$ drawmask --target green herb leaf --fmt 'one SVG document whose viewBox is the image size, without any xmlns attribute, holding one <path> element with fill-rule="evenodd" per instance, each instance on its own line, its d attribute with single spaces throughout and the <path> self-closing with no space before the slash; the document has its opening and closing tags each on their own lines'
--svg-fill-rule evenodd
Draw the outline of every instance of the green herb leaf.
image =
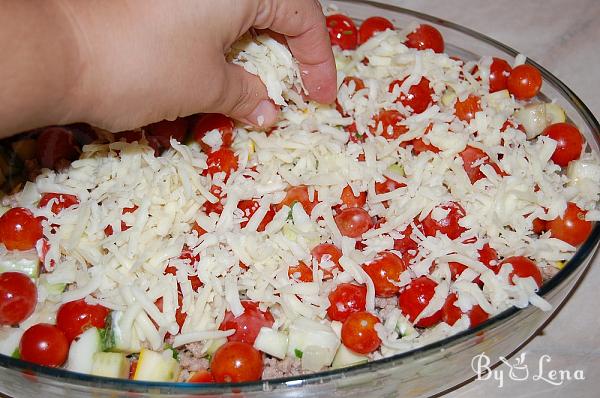
<svg viewBox="0 0 600 398">
<path fill-rule="evenodd" d="M 302 358 L 303 357 L 303 353 L 302 351 L 298 349 L 294 349 L 295 356 L 298 358 Z"/>
</svg>

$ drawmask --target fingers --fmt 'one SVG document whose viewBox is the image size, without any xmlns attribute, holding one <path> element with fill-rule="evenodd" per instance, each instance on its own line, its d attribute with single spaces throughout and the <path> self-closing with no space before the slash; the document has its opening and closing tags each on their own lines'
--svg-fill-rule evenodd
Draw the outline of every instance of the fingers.
<svg viewBox="0 0 600 398">
<path fill-rule="evenodd" d="M 269 29 L 287 36 L 288 45 L 292 53 L 299 63 L 304 85 L 308 92 L 309 98 L 324 103 L 332 103 L 336 97 L 336 73 L 335 64 L 323 13 L 320 4 L 315 0 L 261 0 L 255 26 L 260 29 Z"/>
</svg>

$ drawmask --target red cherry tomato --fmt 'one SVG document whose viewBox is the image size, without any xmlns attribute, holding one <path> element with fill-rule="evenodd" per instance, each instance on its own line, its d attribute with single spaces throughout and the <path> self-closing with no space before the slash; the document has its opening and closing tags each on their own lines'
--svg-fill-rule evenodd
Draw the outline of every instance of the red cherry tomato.
<svg viewBox="0 0 600 398">
<path fill-rule="evenodd" d="M 401 93 L 396 102 L 401 102 L 406 107 L 410 107 L 415 114 L 419 114 L 426 110 L 432 103 L 432 96 L 434 92 L 430 85 L 430 81 L 424 77 L 418 83 L 410 87 L 407 94 Z M 403 81 L 397 80 L 393 81 L 389 86 L 389 91 L 391 94 L 396 86 L 401 86 L 405 79 L 401 80 Z"/>
<path fill-rule="evenodd" d="M 105 328 L 105 321 L 110 311 L 105 307 L 101 305 L 93 305 L 86 303 L 84 299 L 70 302 L 61 305 L 57 312 L 56 321 L 57 327 L 62 330 L 69 342 L 70 342 L 86 330 L 92 327 L 100 329 Z"/>
<path fill-rule="evenodd" d="M 333 270 L 337 269 L 342 272 L 342 268 L 339 261 L 342 256 L 342 252 L 339 248 L 332 244 L 324 243 L 325 244 L 320 244 L 314 247 L 311 252 L 313 259 L 316 260 L 320 268 L 323 272 L 324 277 L 323 278 L 324 280 L 328 280 L 333 278 Z M 333 266 L 329 266 L 325 267 L 321 265 L 326 261 L 333 263 Z M 312 269 L 311 274 L 312 276 Z"/>
<path fill-rule="evenodd" d="M 493 57 L 493 61 L 490 66 L 489 83 L 489 92 L 492 93 L 503 90 L 507 88 L 507 83 L 508 77 L 512 69 L 508 62 L 503 59 L 499 58 Z"/>
<path fill-rule="evenodd" d="M 234 329 L 235 333 L 227 338 L 228 340 L 253 344 L 262 327 L 273 327 L 274 319 L 271 313 L 268 309 L 264 312 L 260 310 L 257 303 L 245 299 L 241 303 L 245 310 L 240 316 L 236 317 L 229 311 L 225 311 L 225 316 L 218 330 L 227 330 Z"/>
<path fill-rule="evenodd" d="M 340 283 L 334 290 L 329 293 L 328 297 L 330 304 L 327 310 L 328 317 L 332 320 L 343 322 L 353 313 L 360 311 L 364 311 L 366 307 L 366 297 L 367 291 L 365 286 L 361 286 L 348 283 Z"/>
<path fill-rule="evenodd" d="M 198 275 L 188 275 L 188 279 L 190 282 L 192 289 L 192 290 L 197 291 L 203 285 Z M 173 266 L 170 265 L 165 268 L 164 274 L 166 275 L 169 274 L 175 276 L 176 276 L 177 268 Z"/>
<path fill-rule="evenodd" d="M 547 222 L 547 226 L 551 233 L 552 237 L 559 239 L 572 245 L 573 246 L 578 246 L 586 240 L 590 234 L 592 229 L 592 222 L 585 220 L 586 212 L 573 203 L 569 202 L 563 216 Z"/>
<path fill-rule="evenodd" d="M 342 84 L 350 88 L 353 83 L 354 87 L 353 93 L 365 88 L 366 87 L 363 80 L 357 77 L 351 76 L 346 76 L 343 80 Z M 337 99 L 336 101 L 336 108 L 339 113 L 345 116 L 348 116 L 348 114 L 341 105 Z M 352 128 L 353 127 L 347 126 L 348 128 L 346 129 L 349 133 Z M 353 124 L 354 133 L 356 133 L 356 126 Z"/>
<path fill-rule="evenodd" d="M 566 167 L 570 161 L 579 159 L 583 150 L 584 138 L 578 129 L 574 126 L 568 123 L 556 123 L 547 127 L 541 134 L 557 141 L 557 146 L 551 158 L 554 163 L 562 167 Z"/>
<path fill-rule="evenodd" d="M 155 137 L 164 148 L 171 148 L 170 139 L 173 138 L 181 143 L 185 141 L 189 124 L 189 119 L 185 118 L 178 118 L 172 121 L 165 120 L 149 125 L 146 127 L 149 136 Z"/>
<path fill-rule="evenodd" d="M 442 310 L 442 320 L 452 327 L 461 317 L 463 313 L 461 309 L 453 304 L 457 301 L 457 297 L 455 293 L 448 294 L 448 296 Z M 475 305 L 467 312 L 470 322 L 470 327 L 473 328 L 487 320 L 489 316 L 479 305 Z"/>
<path fill-rule="evenodd" d="M 212 113 L 214 114 L 205 114 L 199 117 L 194 123 L 192 127 L 192 132 L 195 143 L 196 142 L 200 145 L 203 151 L 208 154 L 213 151 L 211 147 L 203 141 L 204 136 L 210 131 L 217 129 L 221 134 L 222 148 L 227 148 L 231 147 L 233 140 L 234 123 L 232 119 L 222 114 Z"/>
<path fill-rule="evenodd" d="M 361 208 L 347 208 L 340 211 L 334 218 L 337 225 L 342 235 L 352 238 L 358 238 L 372 227 L 372 220 L 367 211 Z"/>
<path fill-rule="evenodd" d="M 216 151 L 209 154 L 207 159 L 207 163 L 208 167 L 206 171 L 210 176 L 214 176 L 216 173 L 223 172 L 226 174 L 226 178 L 234 171 L 238 169 L 238 160 L 236 155 L 230 148 L 222 148 Z"/>
<path fill-rule="evenodd" d="M 463 161 L 463 167 L 471 183 L 473 184 L 481 179 L 485 178 L 485 174 L 480 169 L 483 164 L 491 165 L 498 175 L 502 176 L 506 175 L 497 164 L 491 161 L 489 156 L 482 150 L 478 148 L 470 146 L 468 146 L 459 154 Z"/>
<path fill-rule="evenodd" d="M 477 112 L 481 111 L 480 103 L 480 99 L 478 96 L 470 95 L 463 101 L 457 100 L 454 106 L 454 112 L 458 119 L 468 123 L 474 118 Z"/>
<path fill-rule="evenodd" d="M 222 213 L 224 207 L 222 201 L 223 197 L 222 188 L 216 185 L 212 185 L 209 191 L 218 199 L 217 202 L 213 203 L 206 201 L 202 207 L 205 214 L 210 215 L 211 213 L 215 213 L 219 215 Z"/>
<path fill-rule="evenodd" d="M 300 261 L 299 263 L 288 268 L 288 274 L 289 278 L 303 282 L 313 282 L 313 272 L 311 268 L 307 266 L 304 262 Z"/>
<path fill-rule="evenodd" d="M 382 110 L 374 118 L 374 126 L 369 127 L 372 134 L 377 135 L 380 123 L 383 129 L 380 134 L 380 135 L 388 140 L 393 140 L 397 138 L 408 131 L 408 129 L 405 125 L 401 124 L 405 118 L 397 110 Z"/>
<path fill-rule="evenodd" d="M 403 261 L 407 264 L 410 260 L 416 256 L 418 249 L 418 245 L 411 237 L 413 230 L 412 226 L 408 225 L 401 233 L 403 236 L 403 238 L 394 240 L 394 250 L 398 251 L 401 253 Z"/>
<path fill-rule="evenodd" d="M 535 234 L 540 235 L 547 231 L 548 231 L 548 221 L 540 219 L 541 218 L 537 218 L 532 221 L 532 230 Z"/>
<path fill-rule="evenodd" d="M 491 269 L 495 269 L 498 264 L 497 259 L 498 261 L 498 255 L 496 250 L 491 247 L 488 243 L 485 243 L 483 247 L 478 250 L 478 260 Z"/>
<path fill-rule="evenodd" d="M 413 279 L 409 285 L 403 287 L 400 291 L 398 298 L 398 304 L 402 312 L 412 323 L 427 306 L 434 295 L 437 283 L 424 275 L 416 279 Z M 442 312 L 441 310 L 428 317 L 420 319 L 415 325 L 419 327 L 428 327 L 432 326 L 440 321 L 442 317 Z"/>
<path fill-rule="evenodd" d="M 199 237 L 203 235 L 207 233 L 205 232 L 208 232 L 198 225 L 195 221 L 192 227 L 192 231 L 195 231 Z"/>
<path fill-rule="evenodd" d="M 79 204 L 79 200 L 76 196 L 68 194 L 50 193 L 45 193 L 40 200 L 38 204 L 38 208 L 43 208 L 47 206 L 50 201 L 54 199 L 54 203 L 52 204 L 51 211 L 55 214 L 57 214 L 64 209 Z"/>
<path fill-rule="evenodd" d="M 261 353 L 250 344 L 238 341 L 229 341 L 220 347 L 215 353 L 211 361 L 211 371 L 216 382 L 225 383 L 247 382 L 261 380 L 263 369 L 263 361 Z"/>
<path fill-rule="evenodd" d="M 195 372 L 188 378 L 187 382 L 190 383 L 210 383 L 215 382 L 214 376 L 212 374 L 209 370 L 204 369 Z"/>
<path fill-rule="evenodd" d="M 36 144 L 36 152 L 38 161 L 43 168 L 60 168 L 63 162 L 76 160 L 80 154 L 80 149 L 72 132 L 66 128 L 60 127 L 48 127 L 37 137 Z"/>
<path fill-rule="evenodd" d="M 341 331 L 341 340 L 346 347 L 355 352 L 362 354 L 368 354 L 378 349 L 381 344 L 381 341 L 375 329 L 375 325 L 381 322 L 379 318 L 369 312 L 363 311 L 351 313 L 344 322 Z"/>
<path fill-rule="evenodd" d="M 36 218 L 30 210 L 21 207 L 17 207 L 9 210 L 0 217 L 0 242 L 9 250 L 28 250 L 34 248 L 37 241 L 43 237 L 43 232 L 40 220 Z"/>
<path fill-rule="evenodd" d="M 358 196 L 354 196 L 354 194 L 350 186 L 348 184 L 343 190 L 341 194 L 341 199 L 342 203 L 348 208 L 357 207 L 362 207 L 366 204 L 367 194 L 366 192 L 360 192 Z"/>
<path fill-rule="evenodd" d="M 406 270 L 406 266 L 401 258 L 390 252 L 382 252 L 373 260 L 367 263 L 362 266 L 363 270 L 367 273 L 374 283 L 376 297 L 391 297 L 399 291 L 399 287 L 391 283 L 400 281 L 400 274 Z"/>
<path fill-rule="evenodd" d="M 377 33 L 387 30 L 394 30 L 393 24 L 387 19 L 383 17 L 376 16 L 370 17 L 364 20 L 361 25 L 358 32 L 358 44 L 360 45 L 364 43 Z"/>
<path fill-rule="evenodd" d="M 515 256 L 506 258 L 499 264 L 498 269 L 498 273 L 505 264 L 509 263 L 513 266 L 513 270 L 509 276 L 509 281 L 514 284 L 514 276 L 522 278 L 533 277 L 538 287 L 542 285 L 542 277 L 541 272 L 537 266 L 533 261 L 526 257 L 522 256 Z"/>
<path fill-rule="evenodd" d="M 426 24 L 421 24 L 411 33 L 407 37 L 405 44 L 407 47 L 422 50 L 430 49 L 437 53 L 442 53 L 444 50 L 444 41 L 440 32 L 433 26 Z"/>
<path fill-rule="evenodd" d="M 0 325 L 7 326 L 17 325 L 29 317 L 35 310 L 37 299 L 37 290 L 35 285 L 27 275 L 19 272 L 5 272 L 0 275 Z"/>
<path fill-rule="evenodd" d="M 534 66 L 527 64 L 523 64 L 513 68 L 507 80 L 507 87 L 510 93 L 513 94 L 516 99 L 523 100 L 527 100 L 536 96 L 540 90 L 542 85 L 542 77 L 540 71 Z"/>
<path fill-rule="evenodd" d="M 415 155 L 419 155 L 421 153 L 426 152 L 439 153 L 440 149 L 435 146 L 431 144 L 426 144 L 423 140 L 422 138 L 417 138 L 409 142 L 413 147 L 412 151 Z"/>
<path fill-rule="evenodd" d="M 356 143 L 362 143 L 366 141 L 367 135 L 365 134 L 359 134 L 355 123 L 352 123 L 352 124 L 344 127 L 344 130 L 348 133 L 350 141 Z M 361 153 L 359 156 L 359 160 L 364 162 L 364 158 L 360 160 L 360 156 L 364 156 L 365 155 Z"/>
<path fill-rule="evenodd" d="M 329 34 L 331 44 L 339 46 L 342 50 L 352 50 L 357 47 L 358 39 L 358 31 L 352 19 L 342 14 L 334 14 L 326 17 L 326 24 Z"/>
<path fill-rule="evenodd" d="M 24 332 L 21 338 L 19 347 L 20 353 L 20 358 L 25 361 L 31 362 L 39 365 L 51 367 L 59 367 L 66 361 L 69 348 L 69 343 L 63 332 L 55 326 L 47 323 L 41 323 L 32 326 Z"/>
<path fill-rule="evenodd" d="M 175 316 L 176 322 L 180 328 L 180 330 L 186 320 L 187 314 L 182 312 L 183 296 L 179 291 L 178 294 L 178 305 Z M 159 297 L 154 303 L 157 308 L 161 313 L 163 310 L 163 297 Z"/>
<path fill-rule="evenodd" d="M 318 195 L 316 191 L 314 192 L 314 196 L 312 201 L 310 200 L 309 195 L 308 188 L 303 185 L 299 186 L 291 187 L 286 191 L 286 197 L 276 206 L 277 210 L 281 209 L 283 206 L 287 206 L 292 207 L 293 203 L 299 202 L 302 206 L 307 214 L 310 215 L 313 209 L 318 202 Z"/>
<path fill-rule="evenodd" d="M 460 204 L 453 202 L 448 202 L 439 206 L 445 211 L 449 212 L 442 220 L 435 220 L 430 213 L 422 222 L 423 231 L 426 236 L 435 236 L 438 231 L 452 239 L 458 238 L 467 229 L 459 225 L 459 221 L 467 214 Z"/>
<path fill-rule="evenodd" d="M 379 195 L 385 194 L 386 193 L 391 192 L 399 188 L 406 187 L 406 184 L 398 182 L 390 178 L 386 177 L 385 176 L 385 181 L 381 182 L 376 182 L 375 185 L 375 192 Z"/>
<path fill-rule="evenodd" d="M 131 213 L 135 212 L 138 208 L 138 207 L 139 206 L 135 205 L 129 208 L 125 208 L 122 210 L 122 214 Z M 110 236 L 112 235 L 114 231 L 113 230 L 112 225 L 108 225 L 104 230 L 106 236 Z M 130 227 L 123 221 L 121 221 L 121 230 L 122 232 L 128 230 Z"/>
<path fill-rule="evenodd" d="M 253 200 L 243 200 L 238 203 L 238 209 L 242 210 L 247 220 L 241 222 L 239 227 L 244 228 L 250 219 L 259 208 L 260 207 L 257 201 Z M 273 208 L 270 208 L 265 215 L 263 219 L 257 228 L 257 232 L 263 232 L 268 224 L 272 221 L 275 215 L 275 212 Z"/>
</svg>

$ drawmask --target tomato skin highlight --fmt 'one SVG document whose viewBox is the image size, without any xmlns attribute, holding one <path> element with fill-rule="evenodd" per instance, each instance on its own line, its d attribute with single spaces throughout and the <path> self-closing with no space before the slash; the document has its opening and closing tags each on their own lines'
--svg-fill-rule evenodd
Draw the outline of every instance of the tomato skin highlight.
<svg viewBox="0 0 600 398">
<path fill-rule="evenodd" d="M 407 40 L 405 41 L 405 45 L 410 48 L 414 48 L 420 50 L 430 49 L 437 53 L 443 53 L 445 44 L 443 38 L 439 30 L 432 26 L 427 24 L 422 24 L 407 36 Z"/>
<path fill-rule="evenodd" d="M 434 295 L 437 283 L 425 276 L 420 277 L 412 280 L 410 284 L 402 288 L 398 296 L 398 305 L 403 313 L 412 323 L 427 306 Z M 430 316 L 420 319 L 415 325 L 418 327 L 429 327 L 434 325 L 440 321 L 442 317 L 442 311 L 440 310 Z"/>
<path fill-rule="evenodd" d="M 382 342 L 376 333 L 375 325 L 381 322 L 377 316 L 365 311 L 351 313 L 344 322 L 341 331 L 341 340 L 346 347 L 355 352 L 362 354 L 368 354 L 378 349 Z"/>
<path fill-rule="evenodd" d="M 362 267 L 372 280 L 375 287 L 375 295 L 379 297 L 392 297 L 401 289 L 395 285 L 390 281 L 398 282 L 400 279 L 400 274 L 406 270 L 406 266 L 404 262 L 401 258 L 390 252 L 381 252 L 374 260 L 364 264 Z"/>
<path fill-rule="evenodd" d="M 359 29 L 358 34 L 358 44 L 361 45 L 367 41 L 377 33 L 387 30 L 394 30 L 393 24 L 386 18 L 377 16 L 373 16 L 368 18 L 363 21 Z"/>
<path fill-rule="evenodd" d="M 323 243 L 316 246 L 311 250 L 311 254 L 314 261 L 315 259 L 319 265 L 319 267 L 323 272 L 323 280 L 328 280 L 333 278 L 333 270 L 337 269 L 341 272 L 343 270 L 339 262 L 340 258 L 342 257 L 342 253 L 340 249 L 336 246 L 332 244 L 327 243 Z M 328 260 L 333 263 L 332 267 L 327 268 L 321 265 L 324 260 L 324 256 L 327 256 Z M 312 276 L 312 269 L 311 274 Z"/>
<path fill-rule="evenodd" d="M 442 321 L 446 322 L 448 325 L 453 326 L 461 317 L 463 313 L 461 309 L 455 305 L 454 305 L 458 298 L 455 293 L 448 294 L 448 296 L 442 309 L 443 313 L 442 317 Z M 473 328 L 482 323 L 490 317 L 479 305 L 474 305 L 470 310 L 466 312 L 470 321 L 470 327 Z"/>
<path fill-rule="evenodd" d="M 585 216 L 587 212 L 578 207 L 577 205 L 571 202 L 567 202 L 567 207 L 563 216 L 547 222 L 546 226 L 550 231 L 551 237 L 559 239 L 576 247 L 583 243 L 588 237 L 592 230 L 592 222 L 585 220 Z"/>
<path fill-rule="evenodd" d="M 197 142 L 205 153 L 209 154 L 213 151 L 211 147 L 202 140 L 208 132 L 216 129 L 220 131 L 222 143 L 220 148 L 230 148 L 233 142 L 233 131 L 235 126 L 232 119 L 222 114 L 214 113 L 206 114 L 198 117 L 192 126 L 192 132 L 194 141 Z"/>
<path fill-rule="evenodd" d="M 32 326 L 24 332 L 21 338 L 19 348 L 20 354 L 20 358 L 25 361 L 31 362 L 39 365 L 51 367 L 59 367 L 63 365 L 67 358 L 69 346 L 69 342 L 63 332 L 57 327 L 53 325 L 45 323 L 41 323 Z"/>
<path fill-rule="evenodd" d="M 352 19 L 345 15 L 339 14 L 334 14 L 326 17 L 326 24 L 329 34 L 331 44 L 339 46 L 342 50 L 352 50 L 356 48 L 358 43 L 358 30 Z"/>
<path fill-rule="evenodd" d="M 533 277 L 539 288 L 541 286 L 543 281 L 542 277 L 541 272 L 537 266 L 533 261 L 526 257 L 522 256 L 515 256 L 506 258 L 499 264 L 498 269 L 498 273 L 505 264 L 509 263 L 513 266 L 513 270 L 509 276 L 509 283 L 514 284 L 513 278 L 516 276 L 522 278 Z"/>
<path fill-rule="evenodd" d="M 343 322 L 353 313 L 366 310 L 366 297 L 367 291 L 365 286 L 348 283 L 340 283 L 334 290 L 329 293 L 328 297 L 330 304 L 327 310 L 327 315 L 331 320 Z"/>
<path fill-rule="evenodd" d="M 507 84 L 508 76 L 512 70 L 512 68 L 508 62 L 501 58 L 493 57 L 492 63 L 490 67 L 489 82 L 489 92 L 492 93 L 503 90 L 507 88 Z"/>
<path fill-rule="evenodd" d="M 463 209 L 461 205 L 455 202 L 448 202 L 439 206 L 440 207 L 445 210 L 450 210 L 447 216 L 440 221 L 433 219 L 431 212 L 422 222 L 423 231 L 426 236 L 435 236 L 438 231 L 452 239 L 458 238 L 462 233 L 466 231 L 466 228 L 460 226 L 459 222 L 466 214 L 465 210 Z"/>
<path fill-rule="evenodd" d="M 271 313 L 268 309 L 264 312 L 260 310 L 257 303 L 247 300 L 242 300 L 241 303 L 245 310 L 241 315 L 236 318 L 230 311 L 225 311 L 225 316 L 218 330 L 227 330 L 234 329 L 235 333 L 227 338 L 231 343 L 232 341 L 253 344 L 262 327 L 273 327 L 274 319 Z"/>
<path fill-rule="evenodd" d="M 63 304 L 59 307 L 56 317 L 56 323 L 58 328 L 62 330 L 69 342 L 73 341 L 79 335 L 89 328 L 94 327 L 101 329 L 105 327 L 105 322 L 106 318 L 111 311 L 102 305 L 93 305 L 86 303 L 84 299 L 81 299 Z"/>
<path fill-rule="evenodd" d="M 568 123 L 555 123 L 545 128 L 542 135 L 557 141 L 557 146 L 550 159 L 556 164 L 562 167 L 566 167 L 573 160 L 579 159 L 583 150 L 584 140 L 583 136 L 576 127 Z"/>
<path fill-rule="evenodd" d="M 510 93 L 513 94 L 516 99 L 523 100 L 527 100 L 536 96 L 540 91 L 542 84 L 542 77 L 540 71 L 534 66 L 527 64 L 523 64 L 516 67 L 511 71 L 507 81 L 507 87 Z"/>
<path fill-rule="evenodd" d="M 372 227 L 372 220 L 367 211 L 361 208 L 347 208 L 340 211 L 334 218 L 335 221 L 342 235 L 351 238 L 358 238 Z"/>
<path fill-rule="evenodd" d="M 402 93 L 396 100 L 395 102 L 401 102 L 406 107 L 410 107 L 414 114 L 419 114 L 425 111 L 432 103 L 432 97 L 434 93 L 433 89 L 430 86 L 430 81 L 424 77 L 416 84 L 411 86 L 406 94 Z M 401 80 L 396 80 L 389 84 L 389 91 L 391 94 L 396 86 L 401 86 L 405 79 Z"/>
<path fill-rule="evenodd" d="M 9 271 L 0 274 L 0 325 L 7 326 L 17 325 L 24 321 L 34 312 L 37 301 L 37 290 L 36 286 L 28 276 L 22 273 Z"/>
<path fill-rule="evenodd" d="M 0 243 L 3 243 L 8 250 L 17 250 L 21 251 L 26 250 L 33 249 L 37 241 L 43 237 L 43 232 L 40 220 L 36 218 L 30 210 L 20 207 L 15 207 L 4 213 L 0 218 Z"/>
<path fill-rule="evenodd" d="M 216 382 L 227 383 L 246 382 L 260 380 L 262 376 L 263 368 L 263 361 L 261 353 L 250 344 L 238 341 L 229 341 L 220 347 L 213 356 L 210 365 L 213 376 Z"/>
</svg>

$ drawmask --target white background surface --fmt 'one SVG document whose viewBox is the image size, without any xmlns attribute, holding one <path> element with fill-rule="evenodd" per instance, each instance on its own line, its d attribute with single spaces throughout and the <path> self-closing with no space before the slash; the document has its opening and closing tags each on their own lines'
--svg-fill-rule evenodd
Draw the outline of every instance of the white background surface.
<svg viewBox="0 0 600 398">
<path fill-rule="evenodd" d="M 577 94 L 596 116 L 600 117 L 600 25 L 600 0 L 499 0 L 493 1 L 459 0 L 438 1 L 428 0 L 413 1 L 387 0 L 388 3 L 410 8 L 460 24 L 489 36 L 516 49 L 539 63 L 560 79 Z M 600 296 L 598 286 L 600 282 L 600 256 L 597 256 L 583 282 L 551 323 L 521 351 L 526 353 L 526 363 L 530 369 L 529 381 L 511 381 L 507 375 L 509 368 L 503 365 L 497 369 L 505 372 L 504 386 L 500 389 L 496 380 L 474 381 L 444 396 L 444 398 L 483 397 L 565 397 L 572 398 L 600 396 Z M 544 366 L 544 372 L 554 369 L 583 370 L 586 381 L 568 381 L 557 387 L 541 380 L 533 381 L 532 376 L 538 372 L 538 361 L 543 354 L 549 354 L 553 360 Z"/>
</svg>

